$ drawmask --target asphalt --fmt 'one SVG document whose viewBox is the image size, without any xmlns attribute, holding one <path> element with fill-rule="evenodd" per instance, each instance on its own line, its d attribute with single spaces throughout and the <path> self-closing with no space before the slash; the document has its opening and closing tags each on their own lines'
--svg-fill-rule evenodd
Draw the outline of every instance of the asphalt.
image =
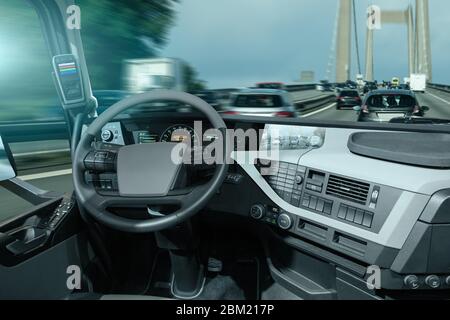
<svg viewBox="0 0 450 320">
<path fill-rule="evenodd" d="M 68 143 L 65 141 L 48 141 L 40 143 L 27 143 L 13 144 L 11 147 L 15 155 L 19 170 L 19 176 L 36 186 L 42 189 L 63 192 L 72 192 L 72 180 L 70 174 L 63 174 L 65 170 L 70 169 L 70 159 L 68 149 Z M 428 106 L 430 109 L 425 116 L 428 117 L 450 119 L 450 93 L 430 89 L 424 94 L 418 94 L 417 98 L 421 106 Z M 0 189 L 0 221 L 16 215 L 32 207 L 29 203 L 1 188 Z M 303 115 L 309 119 L 320 120 L 347 121 L 356 121 L 356 113 L 352 110 L 337 110 L 333 104 L 328 104 L 316 110 L 309 114 Z M 313 91 L 307 91 L 293 98 L 306 100 L 316 97 L 321 94 Z M 56 152 L 47 153 L 56 150 Z"/>
</svg>

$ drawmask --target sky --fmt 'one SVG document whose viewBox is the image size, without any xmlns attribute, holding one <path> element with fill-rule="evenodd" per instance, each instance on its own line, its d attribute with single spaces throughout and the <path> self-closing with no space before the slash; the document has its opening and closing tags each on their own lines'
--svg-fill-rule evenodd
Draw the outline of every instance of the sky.
<svg viewBox="0 0 450 320">
<path fill-rule="evenodd" d="M 160 52 L 162 56 L 176 57 L 184 59 L 195 67 L 201 79 L 207 81 L 210 88 L 219 88 L 249 86 L 262 81 L 280 81 L 288 83 L 298 81 L 302 70 L 311 70 L 315 71 L 317 81 L 325 78 L 330 56 L 338 5 L 338 0 L 183 0 L 175 7 L 178 12 L 176 25 L 170 32 L 168 45 Z M 408 70 L 406 25 L 384 25 L 375 35 L 374 59 L 375 63 L 375 77 L 380 80 L 389 79 L 395 76 L 402 78 L 407 76 Z M 434 83 L 450 83 L 450 65 L 449 61 L 450 39 L 446 30 L 450 22 L 450 0 L 430 0 L 431 31 Z M 358 23 L 359 46 L 363 71 L 364 67 L 366 27 L 366 9 L 369 4 L 375 4 L 386 10 L 405 9 L 413 0 L 356 0 Z M 358 73 L 355 56 L 352 60 L 352 78 Z M 353 45 L 353 56 L 357 51 Z"/>
</svg>

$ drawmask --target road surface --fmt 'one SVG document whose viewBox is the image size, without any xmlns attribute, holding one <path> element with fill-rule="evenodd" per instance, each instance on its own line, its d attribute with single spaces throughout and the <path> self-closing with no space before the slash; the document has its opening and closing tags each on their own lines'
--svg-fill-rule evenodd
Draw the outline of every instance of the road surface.
<svg viewBox="0 0 450 320">
<path fill-rule="evenodd" d="M 72 191 L 72 182 L 70 172 L 70 159 L 68 151 L 68 145 L 66 141 L 50 141 L 41 143 L 30 143 L 14 144 L 11 146 L 21 170 L 19 174 L 22 178 L 35 185 L 45 190 L 50 190 L 64 192 L 68 192 Z M 420 106 L 428 106 L 431 110 L 425 115 L 428 117 L 450 119 L 450 93 L 446 93 L 439 90 L 429 89 L 426 94 L 418 94 L 418 98 Z M 351 110 L 336 110 L 335 105 L 330 103 L 320 108 L 302 116 L 303 117 L 316 120 L 351 121 L 356 121 L 356 113 Z M 31 205 L 21 199 L 0 188 L 0 202 L 1 206 L 0 217 L 0 221 L 18 214 L 31 207 Z M 318 92 L 312 91 L 305 91 L 299 98 L 306 99 L 317 97 Z M 36 165 L 36 158 L 40 164 Z M 48 153 L 53 150 L 57 153 Z"/>
</svg>

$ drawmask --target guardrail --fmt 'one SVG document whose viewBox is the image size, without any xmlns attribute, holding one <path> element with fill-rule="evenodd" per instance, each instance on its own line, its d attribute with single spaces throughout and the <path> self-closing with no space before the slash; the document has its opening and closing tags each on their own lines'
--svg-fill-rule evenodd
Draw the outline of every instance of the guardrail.
<svg viewBox="0 0 450 320">
<path fill-rule="evenodd" d="M 429 83 L 428 82 L 428 87 L 431 88 L 446 92 L 450 92 L 450 85 L 439 84 Z"/>
<path fill-rule="evenodd" d="M 294 101 L 294 104 L 298 111 L 302 112 L 303 113 L 317 109 L 324 106 L 325 104 L 333 102 L 336 100 L 336 96 L 333 94 L 328 94 L 330 95 L 325 95 L 318 97 L 305 100 L 302 100 Z"/>
</svg>

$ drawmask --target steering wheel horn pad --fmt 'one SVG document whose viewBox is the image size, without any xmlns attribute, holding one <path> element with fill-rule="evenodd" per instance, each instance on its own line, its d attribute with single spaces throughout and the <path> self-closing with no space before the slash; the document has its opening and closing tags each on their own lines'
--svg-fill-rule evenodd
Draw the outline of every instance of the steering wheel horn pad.
<svg viewBox="0 0 450 320">
<path fill-rule="evenodd" d="M 119 192 L 120 196 L 135 197 L 167 196 L 175 182 L 182 165 L 183 156 L 176 152 L 177 144 L 173 143 L 155 143 L 153 144 L 141 144 L 125 146 L 119 149 L 117 164 L 118 182 Z"/>
</svg>

